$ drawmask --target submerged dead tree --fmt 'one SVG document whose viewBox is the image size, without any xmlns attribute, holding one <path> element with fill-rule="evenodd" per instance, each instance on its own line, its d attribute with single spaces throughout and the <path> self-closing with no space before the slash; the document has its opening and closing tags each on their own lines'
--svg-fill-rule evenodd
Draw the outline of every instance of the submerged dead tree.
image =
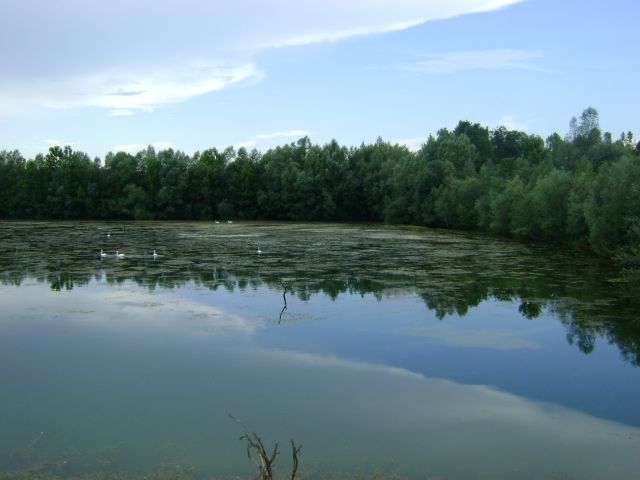
<svg viewBox="0 0 640 480">
<path fill-rule="evenodd" d="M 271 454 L 268 453 L 260 437 L 254 432 L 248 432 L 244 424 L 231 415 L 228 415 L 235 421 L 241 424 L 246 432 L 239 439 L 246 441 L 246 449 L 248 458 L 259 470 L 259 476 L 260 480 L 274 480 L 274 464 L 276 459 L 279 454 L 278 447 L 278 443 L 275 444 Z M 297 446 L 292 438 L 291 440 L 292 458 L 292 466 L 290 480 L 295 480 L 298 470 L 301 446 Z"/>
</svg>

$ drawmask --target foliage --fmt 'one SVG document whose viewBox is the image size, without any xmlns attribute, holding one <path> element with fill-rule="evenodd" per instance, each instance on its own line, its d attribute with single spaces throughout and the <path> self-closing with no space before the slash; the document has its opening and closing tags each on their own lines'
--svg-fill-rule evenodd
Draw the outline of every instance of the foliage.
<svg viewBox="0 0 640 480">
<path fill-rule="evenodd" d="M 640 235 L 640 153 L 629 131 L 614 142 L 610 133 L 601 133 L 596 109 L 588 107 L 579 118 L 572 118 L 567 136 L 552 135 L 547 139 L 502 127 L 493 130 L 462 120 L 453 131 L 442 129 L 416 152 L 382 140 L 349 148 L 332 141 L 324 145 L 315 145 L 307 138 L 263 152 L 213 148 L 190 155 L 171 149 L 156 152 L 151 146 L 135 155 L 121 152 L 107 154 L 103 163 L 68 147 L 51 147 L 48 153 L 26 161 L 17 151 L 0 151 L 0 219 L 248 219 L 386 222 L 483 231 L 502 235 L 569 243 L 591 248 L 596 253 L 638 264 L 638 239 Z"/>
</svg>

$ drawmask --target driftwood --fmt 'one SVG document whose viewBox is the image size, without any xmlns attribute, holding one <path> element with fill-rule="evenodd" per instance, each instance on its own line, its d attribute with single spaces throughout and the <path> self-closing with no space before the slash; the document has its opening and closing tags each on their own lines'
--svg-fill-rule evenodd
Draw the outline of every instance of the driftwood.
<svg viewBox="0 0 640 480">
<path fill-rule="evenodd" d="M 274 472 L 273 467 L 276 459 L 279 453 L 278 448 L 278 443 L 276 443 L 270 455 L 264 446 L 260 437 L 254 432 L 248 432 L 243 423 L 231 415 L 229 415 L 231 419 L 241 424 L 246 432 L 239 439 L 247 442 L 246 449 L 249 460 L 259 469 L 259 480 L 274 480 Z M 303 445 L 297 446 L 292 438 L 291 440 L 292 458 L 292 466 L 290 480 L 295 480 L 298 470 L 300 455 L 300 451 Z"/>
</svg>

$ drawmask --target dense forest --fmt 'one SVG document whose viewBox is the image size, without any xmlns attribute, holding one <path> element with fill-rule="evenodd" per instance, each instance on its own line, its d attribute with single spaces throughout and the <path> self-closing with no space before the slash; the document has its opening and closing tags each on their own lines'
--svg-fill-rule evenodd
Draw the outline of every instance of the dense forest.
<svg viewBox="0 0 640 480">
<path fill-rule="evenodd" d="M 499 235 L 567 243 L 630 263 L 640 263 L 640 143 L 634 144 L 632 133 L 624 133 L 616 140 L 600 130 L 597 110 L 588 107 L 579 118 L 573 118 L 565 138 L 556 133 L 546 139 L 502 127 L 493 130 L 464 120 L 451 131 L 443 128 L 417 151 L 383 141 L 348 148 L 333 141 L 324 145 L 315 145 L 307 138 L 263 152 L 213 148 L 190 155 L 171 149 L 157 152 L 151 147 L 132 155 L 124 152 L 108 153 L 103 161 L 67 147 L 51 147 L 47 154 L 27 160 L 17 151 L 0 151 L 0 219 L 199 219 L 241 219 L 384 222 L 481 231 Z"/>
</svg>

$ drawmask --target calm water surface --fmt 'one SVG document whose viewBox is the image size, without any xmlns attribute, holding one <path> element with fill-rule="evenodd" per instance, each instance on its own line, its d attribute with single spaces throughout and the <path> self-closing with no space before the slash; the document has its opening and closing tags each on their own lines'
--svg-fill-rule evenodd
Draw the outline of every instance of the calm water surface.
<svg viewBox="0 0 640 480">
<path fill-rule="evenodd" d="M 414 478 L 476 479 L 600 478 L 637 479 L 640 468 L 640 281 L 604 261 L 559 251 L 554 248 L 425 229 L 356 225 L 247 223 L 0 223 L 0 472 L 40 465 L 62 476 L 79 472 L 110 471 L 144 472 L 197 465 L 204 474 L 253 475 L 240 440 L 244 428 L 230 414 L 261 435 L 266 445 L 281 442 L 281 464 L 288 467 L 288 439 L 303 443 L 302 460 L 305 473 L 384 471 Z"/>
</svg>

